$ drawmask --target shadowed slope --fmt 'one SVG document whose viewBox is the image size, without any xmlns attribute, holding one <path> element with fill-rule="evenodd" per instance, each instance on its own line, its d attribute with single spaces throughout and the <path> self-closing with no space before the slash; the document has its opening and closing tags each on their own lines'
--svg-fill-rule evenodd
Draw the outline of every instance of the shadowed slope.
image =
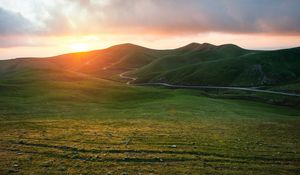
<svg viewBox="0 0 300 175">
<path fill-rule="evenodd" d="M 253 86 L 274 85 L 290 83 L 299 81 L 300 73 L 299 69 L 300 65 L 300 48 L 275 51 L 255 51 L 245 50 L 233 45 L 224 45 L 216 47 L 217 46 L 198 50 L 178 55 L 165 57 L 158 59 L 145 67 L 132 73 L 132 75 L 138 77 L 138 82 L 164 82 L 176 84 L 195 85 L 208 85 L 231 86 Z"/>
</svg>

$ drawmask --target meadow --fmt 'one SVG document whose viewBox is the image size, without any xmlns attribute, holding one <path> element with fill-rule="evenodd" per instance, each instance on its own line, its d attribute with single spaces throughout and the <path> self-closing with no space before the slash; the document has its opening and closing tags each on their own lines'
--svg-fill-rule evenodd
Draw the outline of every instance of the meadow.
<svg viewBox="0 0 300 175">
<path fill-rule="evenodd" d="M 129 86 L 121 83 L 105 80 L 87 75 L 68 71 L 46 70 L 26 70 L 2 77 L 0 83 L 0 174 L 152 174 L 295 174 L 300 173 L 300 132 L 299 128 L 300 120 L 300 110 L 296 108 L 268 104 L 258 101 L 212 97 L 199 90 L 168 89 L 162 88 Z"/>
</svg>

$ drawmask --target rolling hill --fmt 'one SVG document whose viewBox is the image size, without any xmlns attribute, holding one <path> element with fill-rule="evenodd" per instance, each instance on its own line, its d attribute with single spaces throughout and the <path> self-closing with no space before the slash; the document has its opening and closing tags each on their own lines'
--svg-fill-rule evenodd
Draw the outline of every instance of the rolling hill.
<svg viewBox="0 0 300 175">
<path fill-rule="evenodd" d="M 206 46 L 200 45 L 195 49 L 191 49 L 188 46 L 191 51 L 178 54 L 161 58 L 144 67 L 133 72 L 131 75 L 138 77 L 137 82 L 165 82 L 173 84 L 196 85 L 236 86 L 270 86 L 299 82 L 300 72 L 300 48 L 272 51 L 259 51 L 245 50 L 233 45 L 211 46 L 213 45 Z"/>
<path fill-rule="evenodd" d="M 119 74 L 127 71 L 126 75 L 137 78 L 134 83 L 148 83 L 159 82 L 184 85 L 201 85 L 254 87 L 261 86 L 277 86 L 284 87 L 289 84 L 298 84 L 300 80 L 300 48 L 296 48 L 271 51 L 267 51 L 247 50 L 232 44 L 228 44 L 217 46 L 206 43 L 200 44 L 196 43 L 192 43 L 183 47 L 171 50 L 155 50 L 131 44 L 123 44 L 110 47 L 106 49 L 87 52 L 74 53 L 45 58 L 22 58 L 11 60 L 0 61 L 0 77 L 20 71 L 41 69 L 60 70 L 65 70 L 87 74 L 100 78 L 121 81 Z"/>
</svg>

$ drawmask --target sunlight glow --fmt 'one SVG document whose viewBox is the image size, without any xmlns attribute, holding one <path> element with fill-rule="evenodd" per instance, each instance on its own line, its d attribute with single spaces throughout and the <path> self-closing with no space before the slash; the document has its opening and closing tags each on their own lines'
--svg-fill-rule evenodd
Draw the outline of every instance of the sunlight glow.
<svg viewBox="0 0 300 175">
<path fill-rule="evenodd" d="M 79 52 L 91 50 L 91 48 L 89 44 L 85 43 L 73 43 L 75 44 L 71 44 L 70 47 L 72 51 Z"/>
</svg>

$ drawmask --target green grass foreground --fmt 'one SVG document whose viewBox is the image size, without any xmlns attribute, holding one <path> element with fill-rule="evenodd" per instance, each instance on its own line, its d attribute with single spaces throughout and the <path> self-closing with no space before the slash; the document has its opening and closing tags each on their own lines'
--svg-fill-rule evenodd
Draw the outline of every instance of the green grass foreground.
<svg viewBox="0 0 300 175">
<path fill-rule="evenodd" d="M 65 71 L 36 70 L 30 71 L 18 72 L 2 78 L 0 82 L 0 174 L 172 174 L 296 174 L 300 172 L 300 109 L 271 105 L 263 103 L 243 100 L 210 98 L 202 95 L 201 91 L 193 90 L 174 90 L 145 87 L 133 87 L 92 77 L 87 75 Z"/>
</svg>

